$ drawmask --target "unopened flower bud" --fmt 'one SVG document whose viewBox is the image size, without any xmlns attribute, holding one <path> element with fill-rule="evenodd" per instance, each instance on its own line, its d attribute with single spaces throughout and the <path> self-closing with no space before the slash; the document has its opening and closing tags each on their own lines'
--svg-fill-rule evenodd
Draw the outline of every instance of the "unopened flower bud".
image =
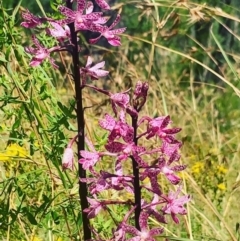
<svg viewBox="0 0 240 241">
<path fill-rule="evenodd" d="M 149 84 L 146 82 L 144 82 L 138 81 L 136 84 L 134 92 L 134 98 L 137 99 L 141 97 L 147 98 L 145 97 L 147 97 L 147 93 L 149 88 Z"/>
<path fill-rule="evenodd" d="M 133 105 L 135 109 L 136 109 L 138 113 L 139 112 L 145 103 L 146 102 L 147 94 L 149 87 L 148 83 L 146 82 L 144 82 L 138 81 L 136 84 L 134 92 Z"/>
<path fill-rule="evenodd" d="M 73 150 L 71 149 L 73 148 L 67 147 L 64 152 L 62 160 L 62 167 L 63 171 L 67 169 L 69 169 L 73 170 L 74 154 Z"/>
</svg>

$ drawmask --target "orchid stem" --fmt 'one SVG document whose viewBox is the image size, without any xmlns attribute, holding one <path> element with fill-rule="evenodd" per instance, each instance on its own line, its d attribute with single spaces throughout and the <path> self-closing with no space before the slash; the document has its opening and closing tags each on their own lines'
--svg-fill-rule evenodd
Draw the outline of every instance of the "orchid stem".
<svg viewBox="0 0 240 241">
<path fill-rule="evenodd" d="M 72 54 L 73 62 L 73 76 L 75 84 L 76 103 L 77 107 L 76 106 L 77 121 L 78 133 L 81 132 L 81 135 L 79 135 L 77 145 L 78 160 L 81 158 L 80 151 L 85 149 L 84 148 L 84 142 L 85 144 L 84 136 L 85 138 L 84 131 L 84 115 L 82 99 L 82 93 L 80 73 L 79 67 L 80 69 L 78 45 L 77 35 L 75 31 L 74 23 L 69 24 L 69 25 L 71 36 L 71 41 L 73 45 L 73 50 Z M 84 240 L 86 240 L 91 239 L 91 235 L 90 224 L 89 220 L 87 217 L 87 213 L 83 212 L 85 210 L 84 209 L 88 208 L 88 203 L 87 199 L 88 193 L 87 188 L 87 184 L 80 181 L 79 182 L 79 190 L 80 202 L 82 214 L 83 228 Z M 82 178 L 86 178 L 86 171 L 83 169 L 82 164 L 78 163 L 78 168 L 79 180 Z M 72 6 L 71 0 L 67 0 L 67 4 L 66 5 L 69 9 L 73 10 L 73 4 Z"/>
<path fill-rule="evenodd" d="M 141 192 L 139 176 L 139 171 L 138 164 L 134 158 L 135 157 L 131 156 L 133 169 L 134 181 L 134 187 L 135 205 L 136 206 L 135 213 L 135 227 L 140 231 L 139 220 L 141 209 Z M 132 124 L 134 131 L 134 138 L 133 140 L 135 144 L 136 146 L 138 141 L 137 136 L 137 119 L 136 117 L 132 117 Z"/>
</svg>

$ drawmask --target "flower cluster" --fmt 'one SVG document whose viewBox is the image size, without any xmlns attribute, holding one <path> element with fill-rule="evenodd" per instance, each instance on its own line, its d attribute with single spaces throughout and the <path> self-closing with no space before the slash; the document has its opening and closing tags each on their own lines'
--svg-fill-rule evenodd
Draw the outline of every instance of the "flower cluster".
<svg viewBox="0 0 240 241">
<path fill-rule="evenodd" d="M 132 98 L 130 98 L 131 89 L 120 93 L 112 93 L 92 85 L 87 84 L 87 78 L 94 80 L 107 76 L 109 72 L 103 69 L 105 61 L 92 65 L 93 60 L 89 55 L 85 67 L 78 67 L 81 80 L 78 87 L 80 92 L 85 88 L 90 88 L 109 97 L 114 115 L 106 113 L 99 123 L 100 128 L 109 133 L 103 150 L 97 150 L 88 138 L 84 137 L 88 150 L 78 149 L 79 162 L 80 166 L 88 175 L 80 178 L 80 182 L 88 186 L 90 195 L 87 199 L 89 206 L 83 210 L 89 219 L 96 217 L 101 211 L 107 210 L 109 205 L 126 205 L 130 209 L 118 225 L 109 240 L 116 241 L 145 241 L 154 241 L 156 236 L 161 235 L 165 230 L 161 227 L 149 227 L 149 218 L 153 217 L 160 223 L 165 224 L 169 221 L 167 217 L 169 214 L 175 223 L 179 223 L 178 215 L 187 214 L 184 206 L 191 198 L 187 195 L 179 197 L 181 190 L 180 177 L 176 174 L 187 167 L 179 163 L 181 142 L 177 140 L 176 135 L 182 129 L 171 126 L 172 122 L 169 115 L 153 118 L 146 116 L 139 118 L 139 113 L 147 100 L 149 86 L 147 82 L 137 81 L 135 88 L 132 93 Z M 121 21 L 118 14 L 114 22 L 107 27 L 108 18 L 103 16 L 103 12 L 94 12 L 93 2 L 82 0 L 67 0 L 67 6 L 59 5 L 59 12 L 63 15 L 63 19 L 59 20 L 37 17 L 27 11 L 22 14 L 24 21 L 21 25 L 27 28 L 39 27 L 46 22 L 50 25 L 46 28 L 46 34 L 56 38 L 58 45 L 48 48 L 42 45 L 34 34 L 32 38 L 36 48 L 30 47 L 25 48 L 26 52 L 32 55 L 31 66 L 36 66 L 48 59 L 53 66 L 57 67 L 51 55 L 55 51 L 71 50 L 70 46 L 77 41 L 73 41 L 72 28 L 76 33 L 87 30 L 98 33 L 98 37 L 88 40 L 93 45 L 102 37 L 106 38 L 109 44 L 116 47 L 121 45 L 119 34 L 123 33 L 126 28 L 112 29 Z M 62 161 L 63 170 L 68 169 L 74 170 L 74 153 L 71 147 L 79 135 L 76 135 L 71 141 L 65 150 Z M 123 200 L 100 200 L 101 193 L 106 190 L 113 190 L 119 193 L 119 197 L 123 193 L 129 193 L 135 198 Z M 159 179 L 162 175 L 171 185 L 178 185 L 175 192 L 171 191 L 166 195 L 163 188 L 159 183 Z M 111 159 L 114 164 L 112 170 L 101 170 L 106 159 Z M 105 0 L 95 0 L 101 9 L 111 9 Z M 158 141 L 154 148 L 147 144 L 150 138 Z M 98 235 L 93 228 L 91 230 L 98 240 L 102 240 L 99 233 Z M 125 168 L 130 160 L 132 171 Z M 72 7 L 74 1 L 76 6 L 76 11 Z M 133 216 L 136 223 L 131 222 Z M 131 124 L 127 123 L 130 118 Z"/>
<path fill-rule="evenodd" d="M 42 62 L 48 58 L 53 67 L 57 68 L 58 67 L 50 56 L 50 54 L 57 51 L 66 50 L 71 43 L 69 24 L 73 23 L 76 32 L 87 30 L 95 33 L 99 33 L 98 37 L 94 39 L 90 39 L 89 42 L 92 44 L 96 44 L 101 37 L 105 37 L 110 45 L 115 46 L 121 46 L 120 37 L 117 35 L 124 32 L 126 28 L 112 29 L 120 22 L 120 15 L 118 15 L 111 25 L 107 27 L 108 17 L 103 17 L 103 12 L 93 12 L 94 7 L 92 2 L 84 0 L 77 0 L 76 3 L 77 7 L 76 11 L 72 10 L 65 6 L 59 6 L 59 11 L 63 16 L 64 18 L 60 20 L 49 18 L 39 17 L 35 16 L 27 10 L 21 14 L 24 20 L 21 25 L 26 28 L 34 28 L 39 27 L 42 29 L 42 24 L 48 22 L 50 26 L 46 28 L 46 33 L 54 38 L 58 41 L 59 45 L 49 48 L 47 48 L 41 45 L 35 35 L 32 37 L 35 48 L 31 47 L 25 48 L 26 52 L 33 56 L 29 66 L 36 66 L 42 63 Z M 89 57 L 85 68 L 82 68 L 81 71 L 88 75 L 92 78 L 96 79 L 99 77 L 105 76 L 108 72 L 103 70 L 101 71 L 97 69 L 104 67 L 104 62 L 102 62 L 95 66 L 96 67 L 89 68 L 93 60 Z M 96 3 L 103 9 L 110 9 L 109 5 L 103 0 L 96 0 Z"/>
<path fill-rule="evenodd" d="M 126 220 L 119 224 L 111 240 L 150 240 L 155 241 L 154 236 L 160 235 L 164 230 L 161 228 L 148 228 L 147 221 L 150 216 L 162 223 L 167 223 L 166 215 L 171 215 L 172 219 L 175 223 L 179 223 L 179 218 L 176 216 L 186 214 L 186 210 L 183 205 L 191 199 L 188 195 L 179 197 L 181 190 L 180 184 L 176 192 L 170 191 L 168 195 L 164 194 L 161 186 L 159 184 L 158 179 L 162 174 L 170 183 L 177 186 L 180 182 L 180 178 L 177 174 L 177 172 L 184 170 L 187 166 L 179 164 L 180 157 L 179 150 L 182 144 L 176 138 L 176 134 L 182 129 L 170 127 L 171 121 L 169 116 L 158 117 L 153 119 L 145 116 L 139 120 L 135 113 L 138 112 L 139 104 L 131 106 L 129 93 L 128 98 L 124 105 L 119 104 L 117 100 L 112 100 L 114 105 L 113 111 L 118 113 L 116 117 L 106 114 L 103 119 L 99 121 L 99 126 L 109 132 L 108 138 L 105 147 L 105 151 L 96 151 L 92 143 L 87 140 L 89 151 L 81 151 L 82 158 L 79 161 L 92 177 L 87 178 L 80 180 L 89 183 L 89 190 L 93 198 L 89 200 L 90 207 L 84 211 L 88 213 L 89 218 L 94 218 L 101 210 L 105 210 L 107 206 L 118 203 L 118 201 L 103 201 L 99 200 L 97 195 L 106 190 L 124 191 L 136 195 L 135 183 L 137 180 L 140 184 L 141 193 L 145 193 L 148 198 L 141 194 L 141 204 L 139 220 L 139 229 L 128 224 Z M 133 104 L 142 97 L 147 98 L 148 83 L 144 82 L 138 81 L 133 94 Z M 100 162 L 104 161 L 104 155 L 115 160 L 115 165 L 112 173 L 106 172 L 102 170 L 98 171 Z M 136 165 L 139 172 L 138 177 L 124 171 L 124 165 L 128 160 L 133 161 Z M 137 143 L 147 143 L 145 141 L 156 136 L 160 144 L 152 149 Z M 130 107 L 135 110 L 134 114 L 129 114 L 134 124 L 129 125 L 126 120 L 127 109 Z M 126 234 L 134 235 L 131 239 L 126 239 Z M 92 88 L 106 94 L 107 93 L 100 90 L 93 86 Z M 147 178 L 150 185 L 144 185 Z M 134 208 L 136 203 L 132 200 L 131 204 Z M 125 200 L 125 205 L 129 204 L 129 200 Z M 139 129 L 144 130 L 142 133 L 138 133 Z M 149 201 L 149 196 L 152 196 L 152 201 Z M 102 162 L 101 166 L 105 165 Z"/>
</svg>

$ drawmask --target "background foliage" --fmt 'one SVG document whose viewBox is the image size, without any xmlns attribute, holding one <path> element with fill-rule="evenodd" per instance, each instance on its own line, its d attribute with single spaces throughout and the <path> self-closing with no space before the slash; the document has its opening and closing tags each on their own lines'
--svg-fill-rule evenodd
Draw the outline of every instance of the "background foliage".
<svg viewBox="0 0 240 241">
<path fill-rule="evenodd" d="M 170 1 L 166 0 L 126 1 L 122 0 L 112 3 L 116 12 L 121 11 L 122 18 L 121 25 L 127 26 L 127 33 L 122 36 L 123 42 L 121 49 L 110 48 L 103 43 L 91 49 L 83 38 L 83 55 L 80 60 L 84 64 L 89 51 L 97 58 L 105 58 L 110 77 L 97 84 L 116 90 L 124 90 L 134 85 L 137 79 L 147 79 L 151 86 L 148 103 L 144 112 L 156 115 L 170 114 L 174 121 L 174 125 L 182 127 L 181 137 L 183 142 L 182 163 L 189 165 L 183 176 L 184 190 L 192 195 L 192 201 L 188 206 L 188 215 L 182 219 L 180 226 L 167 226 L 165 234 L 177 238 L 171 240 L 239 240 L 239 214 L 240 176 L 239 172 L 240 140 L 240 125 L 239 36 L 240 15 L 237 1 Z M 0 136 L 0 237 L 4 240 L 81 240 L 81 218 L 78 198 L 77 173 L 61 172 L 61 157 L 67 142 L 76 133 L 73 88 L 70 74 L 71 60 L 66 54 L 55 55 L 61 68 L 55 72 L 47 62 L 37 68 L 29 68 L 29 57 L 22 48 L 29 45 L 31 32 L 20 27 L 21 20 L 20 13 L 27 8 L 39 16 L 49 12 L 53 15 L 58 1 L 25 1 L 2 0 L 0 8 Z M 88 133 L 97 145 L 104 145 L 104 134 L 96 128 L 97 122 L 109 108 L 109 103 L 99 95 L 90 91 L 84 93 L 85 106 L 93 106 L 86 110 L 86 125 Z M 107 237 L 111 234 L 112 219 L 104 213 L 102 217 L 94 220 L 95 228 Z M 124 212 L 122 208 L 110 210 L 115 217 Z M 46 42 L 49 38 L 42 33 L 40 39 Z M 104 193 L 104 198 L 110 197 L 113 193 Z"/>
</svg>

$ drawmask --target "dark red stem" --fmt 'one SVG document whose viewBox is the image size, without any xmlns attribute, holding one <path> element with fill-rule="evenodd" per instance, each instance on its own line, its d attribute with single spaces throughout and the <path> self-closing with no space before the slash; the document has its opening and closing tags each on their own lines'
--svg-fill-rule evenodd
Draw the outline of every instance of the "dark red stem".
<svg viewBox="0 0 240 241">
<path fill-rule="evenodd" d="M 73 59 L 73 76 L 75 84 L 76 104 L 77 123 L 78 127 L 78 132 L 82 132 L 78 139 L 77 145 L 78 153 L 78 159 L 82 158 L 81 157 L 80 154 L 80 150 L 84 150 L 84 136 L 85 138 L 84 129 L 84 115 L 82 99 L 82 93 L 80 73 L 79 68 L 80 68 L 79 59 L 79 51 L 77 39 L 77 35 L 75 31 L 74 23 L 70 23 L 72 24 L 69 24 L 71 35 L 71 41 L 73 45 L 72 57 Z M 88 193 L 87 188 L 87 184 L 79 181 L 79 190 L 80 202 L 82 213 L 83 228 L 84 240 L 87 240 L 91 239 L 91 235 L 90 224 L 89 219 L 87 218 L 87 214 L 82 211 L 87 208 L 88 208 L 88 203 L 87 199 Z M 86 171 L 83 169 L 81 164 L 78 164 L 78 167 L 79 179 L 84 178 L 86 178 Z M 72 4 L 70 0 L 67 0 L 66 5 L 69 9 L 73 8 Z"/>
<path fill-rule="evenodd" d="M 135 160 L 133 156 L 131 156 L 132 162 L 133 171 L 134 179 L 134 187 L 135 205 L 136 209 L 135 210 L 135 227 L 139 230 L 140 230 L 139 221 L 139 219 L 141 211 L 141 192 L 139 174 L 139 169 L 138 164 Z M 132 125 L 134 129 L 134 138 L 133 140 L 135 144 L 136 146 L 138 141 L 137 136 L 137 117 L 132 117 Z"/>
</svg>

